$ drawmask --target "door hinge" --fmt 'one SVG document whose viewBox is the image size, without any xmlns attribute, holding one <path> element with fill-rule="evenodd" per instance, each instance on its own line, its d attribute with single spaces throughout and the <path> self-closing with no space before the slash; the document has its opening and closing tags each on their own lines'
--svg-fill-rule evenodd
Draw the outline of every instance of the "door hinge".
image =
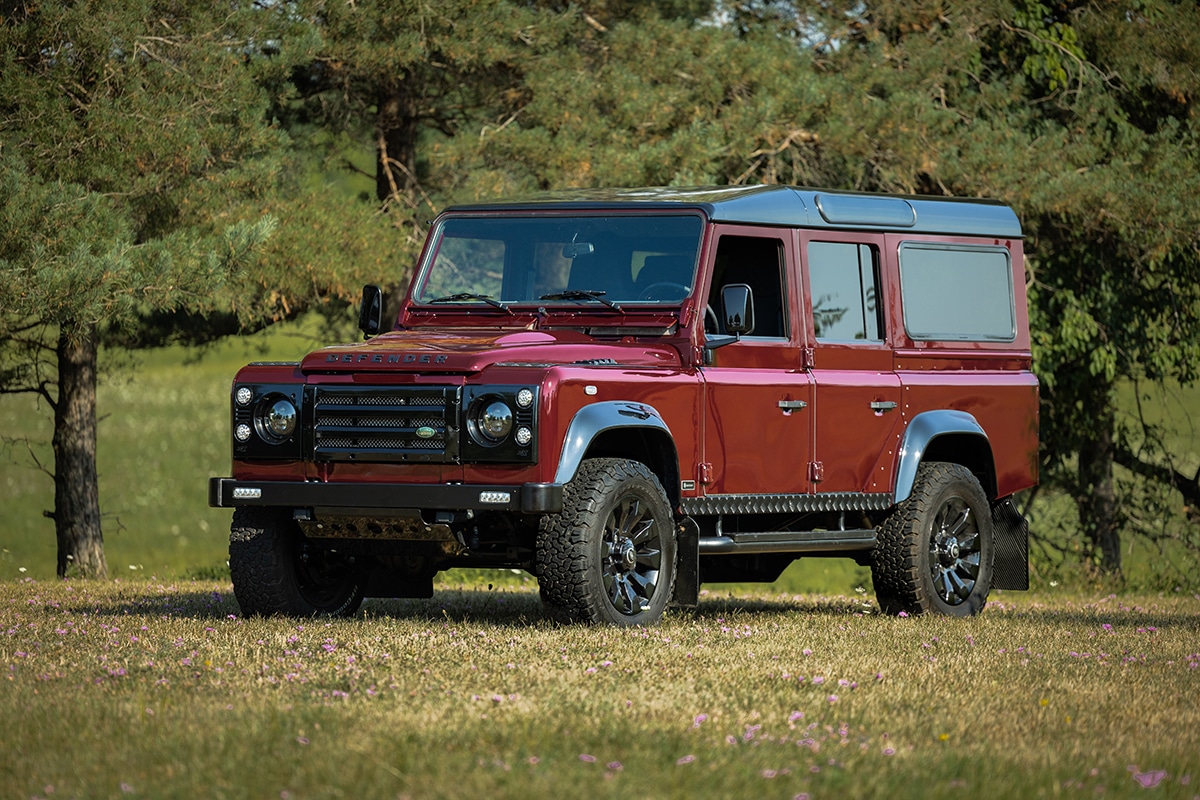
<svg viewBox="0 0 1200 800">
<path fill-rule="evenodd" d="M 809 479 L 813 482 L 819 482 L 824 480 L 824 464 L 820 461 L 809 462 Z"/>
<path fill-rule="evenodd" d="M 712 464 L 709 462 L 701 462 L 698 466 L 698 478 L 701 484 L 708 484 L 712 482 Z"/>
<path fill-rule="evenodd" d="M 801 369 L 812 369 L 815 365 L 815 354 L 813 348 L 809 347 L 801 349 Z"/>
</svg>

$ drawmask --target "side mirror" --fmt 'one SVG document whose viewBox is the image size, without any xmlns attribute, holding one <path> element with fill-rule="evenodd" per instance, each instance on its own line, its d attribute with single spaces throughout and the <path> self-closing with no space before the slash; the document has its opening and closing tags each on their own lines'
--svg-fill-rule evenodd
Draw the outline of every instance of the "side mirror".
<svg viewBox="0 0 1200 800">
<path fill-rule="evenodd" d="M 732 335 L 718 336 L 707 336 L 703 351 L 704 365 L 709 366 L 715 365 L 715 350 L 738 341 L 741 336 L 752 333 L 755 324 L 754 315 L 753 294 L 751 288 L 745 284 L 730 284 L 722 287 L 720 296 L 721 310 L 725 331 Z"/>
<path fill-rule="evenodd" d="M 381 333 L 382 328 L 383 306 L 383 292 L 379 286 L 369 284 L 363 287 L 359 318 L 359 327 L 366 339 Z"/>
<path fill-rule="evenodd" d="M 745 284 L 729 284 L 721 288 L 721 307 L 726 332 L 737 336 L 749 334 L 753 332 L 755 325 L 753 295 L 751 288 Z"/>
</svg>

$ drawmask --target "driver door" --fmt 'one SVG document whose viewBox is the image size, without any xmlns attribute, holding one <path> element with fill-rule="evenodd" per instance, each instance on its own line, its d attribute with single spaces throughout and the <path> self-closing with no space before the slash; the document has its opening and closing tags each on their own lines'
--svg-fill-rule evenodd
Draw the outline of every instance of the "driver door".
<svg viewBox="0 0 1200 800">
<path fill-rule="evenodd" d="M 788 233 L 742 226 L 721 226 L 713 239 L 709 303 L 720 318 L 720 288 L 730 284 L 745 284 L 751 287 L 755 311 L 755 328 L 738 341 L 715 350 L 715 364 L 701 369 L 704 388 L 702 458 L 699 480 L 706 495 L 793 495 L 811 491 L 808 469 L 811 453 L 813 384 L 808 373 L 803 369 L 794 281 L 790 277 L 798 274 L 793 240 Z"/>
</svg>

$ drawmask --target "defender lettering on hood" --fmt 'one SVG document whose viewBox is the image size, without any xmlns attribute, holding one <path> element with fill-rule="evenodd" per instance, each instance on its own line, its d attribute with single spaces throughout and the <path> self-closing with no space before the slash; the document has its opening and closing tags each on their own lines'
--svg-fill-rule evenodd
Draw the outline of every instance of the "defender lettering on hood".
<svg viewBox="0 0 1200 800">
<path fill-rule="evenodd" d="M 375 364 L 445 364 L 449 362 L 449 356 L 444 354 L 416 353 L 394 353 L 386 354 L 376 353 L 372 354 L 364 353 L 347 353 L 341 354 L 331 353 L 326 355 L 325 363 L 356 364 L 370 363 Z"/>
</svg>

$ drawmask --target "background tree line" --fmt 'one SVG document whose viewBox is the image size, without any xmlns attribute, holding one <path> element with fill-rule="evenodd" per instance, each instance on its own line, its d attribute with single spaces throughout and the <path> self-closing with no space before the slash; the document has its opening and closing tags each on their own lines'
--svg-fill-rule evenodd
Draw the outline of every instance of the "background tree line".
<svg viewBox="0 0 1200 800">
<path fill-rule="evenodd" d="M 1148 520 L 1200 508 L 1200 476 L 1175 463 L 1153 424 L 1117 412 L 1120 388 L 1194 383 L 1200 349 L 1200 180 L 1196 98 L 1200 80 L 1200 13 L 1194 3 L 1157 0 L 902 2 L 898 0 L 621 0 L 267 1 L 214 6 L 196 0 L 0 1 L 0 391 L 37 393 L 53 409 L 59 573 L 105 574 L 95 470 L 95 376 L 97 348 L 204 342 L 318 309 L 337 314 L 366 280 L 402 286 L 420 246 L 424 222 L 448 203 L 565 187 L 781 183 L 871 191 L 996 198 L 1013 205 L 1025 225 L 1036 370 L 1042 382 L 1042 481 L 1075 501 L 1079 550 L 1104 572 L 1120 572 L 1122 535 L 1165 535 Z M 375 191 L 351 195 L 327 184 L 345 171 L 367 175 Z M 1118 463 L 1142 481 L 1131 495 L 1115 477 Z M 1183 544 L 1200 549 L 1193 525 Z"/>
</svg>

